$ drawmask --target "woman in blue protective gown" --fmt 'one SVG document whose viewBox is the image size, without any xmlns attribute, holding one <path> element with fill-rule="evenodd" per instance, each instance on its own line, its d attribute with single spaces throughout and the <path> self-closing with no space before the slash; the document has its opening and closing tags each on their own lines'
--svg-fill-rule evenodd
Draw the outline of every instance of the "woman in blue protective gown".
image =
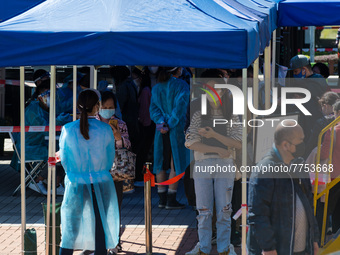
<svg viewBox="0 0 340 255">
<path fill-rule="evenodd" d="M 60 159 L 66 173 L 65 182 L 65 192 L 61 210 L 62 241 L 61 244 L 60 255 L 64 255 L 73 254 L 73 249 L 90 250 L 95 250 L 95 255 L 107 255 L 107 249 L 111 249 L 115 248 L 118 242 L 119 228 L 119 212 L 115 187 L 109 171 L 113 165 L 115 153 L 115 145 L 113 133 L 111 127 L 107 124 L 95 119 L 95 117 L 100 107 L 99 98 L 95 90 L 88 89 L 81 92 L 78 99 L 77 108 L 81 113 L 80 120 L 75 121 L 64 126 L 61 134 L 59 143 L 60 147 Z"/>
<path fill-rule="evenodd" d="M 167 178 L 166 171 L 170 169 L 169 179 L 184 172 L 189 163 L 190 156 L 189 151 L 184 145 L 185 141 L 184 130 L 187 106 L 189 102 L 189 86 L 185 81 L 173 77 L 173 72 L 177 71 L 177 67 L 164 67 L 159 71 L 158 80 L 159 83 L 152 88 L 152 92 L 150 108 L 150 117 L 156 124 L 156 130 L 154 144 L 154 161 L 153 170 L 157 177 L 157 182 L 164 182 Z M 174 209 L 180 209 L 185 207 L 176 200 L 176 194 L 178 183 L 169 185 L 168 193 L 165 186 L 158 185 L 159 204 L 159 208 Z"/>
</svg>

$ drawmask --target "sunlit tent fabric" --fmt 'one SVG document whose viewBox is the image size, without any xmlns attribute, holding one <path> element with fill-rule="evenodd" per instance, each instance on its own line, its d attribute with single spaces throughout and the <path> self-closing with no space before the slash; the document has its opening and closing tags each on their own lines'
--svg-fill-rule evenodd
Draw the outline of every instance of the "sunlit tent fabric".
<svg viewBox="0 0 340 255">
<path fill-rule="evenodd" d="M 15 16 L 25 11 L 42 2 L 46 0 L 3 0 L 2 2 L 1 0 L 0 17 L 0 22 Z"/>
<path fill-rule="evenodd" d="M 153 65 L 207 67 L 244 68 L 248 66 L 257 58 L 259 51 L 258 28 L 224 10 L 224 17 L 219 9 L 215 6 L 217 18 L 212 10 L 197 7 L 197 0 L 173 0 L 169 1 L 153 0 L 142 1 L 138 0 L 48 0 L 29 10 L 0 24 L 0 66 L 39 65 L 63 65 L 67 64 L 80 65 Z"/>
<path fill-rule="evenodd" d="M 260 38 L 260 51 L 262 54 L 266 46 L 268 46 L 271 39 L 271 29 L 270 24 L 269 15 L 265 14 L 240 3 L 234 0 L 222 0 L 223 2 L 236 10 L 249 17 L 258 21 Z"/>
<path fill-rule="evenodd" d="M 335 25 L 340 25 L 340 0 L 285 0 L 279 2 L 278 9 L 278 26 L 312 26 Z"/>
<path fill-rule="evenodd" d="M 265 23 L 263 19 L 243 8 L 238 9 L 229 4 L 235 0 L 230 0 L 226 1 L 222 0 L 214 0 L 210 1 L 202 0 L 192 0 L 196 7 L 208 14 L 226 22 L 229 22 L 230 20 L 237 21 L 242 21 L 254 28 L 257 32 L 259 36 L 260 44 L 260 49 L 264 48 L 267 40 L 266 36 L 265 27 Z M 237 6 L 237 3 L 233 4 Z M 235 15 L 237 18 L 239 19 L 235 19 Z"/>
<path fill-rule="evenodd" d="M 238 2 L 246 6 L 251 10 L 255 10 L 266 14 L 269 16 L 269 20 L 270 32 L 271 34 L 277 27 L 277 9 L 278 4 L 275 2 L 268 0 L 235 0 Z"/>
</svg>

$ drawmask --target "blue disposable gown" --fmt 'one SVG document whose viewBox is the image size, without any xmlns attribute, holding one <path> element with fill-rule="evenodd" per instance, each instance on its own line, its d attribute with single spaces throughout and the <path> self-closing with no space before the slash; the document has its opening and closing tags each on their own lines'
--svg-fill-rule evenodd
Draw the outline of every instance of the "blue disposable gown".
<svg viewBox="0 0 340 255">
<path fill-rule="evenodd" d="M 44 138 L 49 135 L 48 132 L 27 132 L 25 135 L 25 160 L 48 160 L 48 141 Z M 25 110 L 25 126 L 49 126 L 49 113 L 41 107 L 39 101 L 35 100 L 28 105 Z M 72 121 L 72 117 L 68 114 L 59 114 L 56 119 L 56 125 L 63 125 L 67 123 Z M 11 166 L 17 170 L 19 170 L 18 159 L 15 152 L 12 159 Z M 21 146 L 20 141 L 20 134 L 16 132 L 15 136 L 16 144 L 19 154 Z"/>
<path fill-rule="evenodd" d="M 63 87 L 65 88 L 61 88 L 57 89 L 56 94 L 56 113 L 57 115 L 61 113 L 73 113 L 73 89 L 70 87 Z M 76 97 L 77 99 L 79 94 L 82 90 L 81 88 L 78 84 L 77 89 L 77 93 Z"/>
<path fill-rule="evenodd" d="M 89 140 L 85 140 L 80 132 L 80 120 L 67 124 L 63 127 L 59 142 L 61 162 L 66 172 L 65 183 L 65 192 L 61 210 L 62 238 L 61 247 L 71 249 L 78 249 L 95 250 L 95 219 L 91 188 L 91 183 L 93 183 L 94 189 L 105 234 L 106 248 L 115 248 L 118 242 L 119 230 L 119 212 L 116 192 L 113 180 L 109 172 L 113 164 L 115 155 L 115 146 L 114 139 L 111 127 L 107 124 L 95 119 L 89 119 Z"/>
<path fill-rule="evenodd" d="M 157 124 L 164 122 L 168 124 L 170 129 L 169 133 L 174 164 L 177 175 L 184 172 L 189 163 L 190 157 L 189 149 L 186 149 L 184 145 L 185 141 L 184 131 L 187 107 L 189 102 L 189 96 L 190 94 L 188 85 L 185 81 L 172 77 L 166 82 L 157 84 L 152 88 L 152 92 L 150 108 L 150 118 Z M 156 130 L 154 144 L 154 165 L 153 169 L 156 174 L 163 170 L 168 170 L 163 168 L 163 145 L 162 134 Z"/>
</svg>

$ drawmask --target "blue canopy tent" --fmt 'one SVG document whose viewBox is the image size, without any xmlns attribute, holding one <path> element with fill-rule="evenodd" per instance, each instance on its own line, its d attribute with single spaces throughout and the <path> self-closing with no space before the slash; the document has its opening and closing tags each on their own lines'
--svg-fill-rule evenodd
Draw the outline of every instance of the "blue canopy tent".
<svg viewBox="0 0 340 255">
<path fill-rule="evenodd" d="M 1 2 L 0 15 L 0 22 L 15 16 L 23 12 L 44 1 L 46 0 L 19 0 L 11 1 L 7 0 L 9 1 L 3 1 Z"/>
<path fill-rule="evenodd" d="M 285 1 L 273 0 L 279 3 L 278 6 L 278 26 L 317 26 L 332 25 L 336 25 L 340 24 L 340 0 L 283 0 Z"/>
<path fill-rule="evenodd" d="M 37 65 L 63 65 L 67 64 L 82 65 L 152 65 L 179 66 L 210 67 L 241 68 L 249 66 L 258 56 L 260 44 L 257 25 L 245 19 L 241 19 L 226 11 L 216 7 L 219 5 L 202 5 L 203 1 L 195 0 L 162 1 L 152 0 L 141 2 L 137 0 L 125 1 L 106 1 L 48 0 L 24 13 L 1 23 L 0 28 L 0 49 L 7 49 L 0 52 L 0 66 Z"/>
<path fill-rule="evenodd" d="M 217 68 L 246 68 L 257 58 L 260 51 L 260 44 L 259 25 L 262 18 L 233 12 L 212 1 L 196 0 L 176 0 L 170 1 L 150 0 L 146 1 L 134 0 L 127 1 L 119 0 L 48 0 L 23 13 L 0 24 L 0 66 L 51 65 L 143 65 L 182 66 Z M 54 141 L 53 132 L 51 132 L 49 141 Z M 52 115 L 50 125 L 54 126 L 54 119 Z M 246 227 L 245 217 L 243 217 L 244 232 Z M 246 148 L 246 139 L 243 139 L 244 151 Z M 244 89 L 246 92 L 246 81 L 244 77 Z M 246 128 L 244 128 L 244 137 L 246 137 Z M 55 93 L 51 88 L 51 96 Z M 51 68 L 51 78 L 54 71 Z M 49 156 L 53 156 L 53 150 Z"/>
</svg>

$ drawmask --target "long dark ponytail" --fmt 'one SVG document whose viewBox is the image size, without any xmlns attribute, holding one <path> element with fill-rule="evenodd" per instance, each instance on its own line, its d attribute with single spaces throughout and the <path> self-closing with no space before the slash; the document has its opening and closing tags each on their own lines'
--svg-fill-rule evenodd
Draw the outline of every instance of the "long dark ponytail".
<svg viewBox="0 0 340 255">
<path fill-rule="evenodd" d="M 89 134 L 89 132 L 88 113 L 91 113 L 96 104 L 99 103 L 99 98 L 97 94 L 94 90 L 87 89 L 83 91 L 79 94 L 79 95 L 77 103 L 77 107 L 81 114 L 80 117 L 80 131 L 84 138 L 84 139 L 88 140 L 90 139 Z"/>
</svg>

